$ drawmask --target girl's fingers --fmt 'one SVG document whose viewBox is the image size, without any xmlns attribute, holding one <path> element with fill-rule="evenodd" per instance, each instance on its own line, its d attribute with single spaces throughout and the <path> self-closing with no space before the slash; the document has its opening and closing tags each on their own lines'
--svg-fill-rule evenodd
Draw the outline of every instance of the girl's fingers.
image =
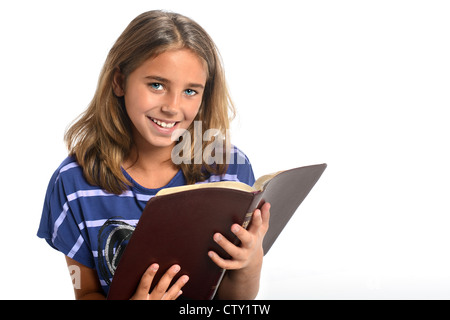
<svg viewBox="0 0 450 320">
<path fill-rule="evenodd" d="M 140 282 L 135 293 L 131 299 L 131 300 L 135 300 L 147 299 L 151 285 L 155 275 L 157 272 L 159 267 L 158 264 L 153 264 L 149 267 L 148 267 L 141 278 Z"/>
<path fill-rule="evenodd" d="M 220 267 L 228 270 L 241 268 L 249 262 L 249 258 L 262 244 L 263 238 L 267 231 L 269 226 L 270 214 L 270 203 L 265 203 L 261 208 L 261 210 L 257 209 L 254 212 L 251 224 L 248 230 L 245 229 L 237 224 L 232 225 L 231 230 L 238 238 L 242 242 L 239 247 L 231 242 L 219 233 L 214 234 L 213 239 L 217 243 L 233 258 L 231 259 L 223 259 L 218 254 L 213 251 L 208 252 L 209 257 Z"/>
<path fill-rule="evenodd" d="M 214 234 L 213 239 L 216 243 L 220 246 L 231 256 L 235 259 L 240 259 L 244 257 L 242 257 L 243 251 L 242 253 L 242 248 L 246 248 L 251 246 L 253 241 L 252 235 L 246 230 L 237 224 L 231 226 L 231 230 L 237 237 L 240 240 L 241 244 L 239 247 L 234 244 L 221 234 L 219 233 Z"/>
<path fill-rule="evenodd" d="M 261 210 L 257 209 L 253 212 L 252 219 L 250 225 L 248 229 L 249 232 L 253 233 L 257 232 L 262 225 L 263 223 L 261 214 Z"/>
<path fill-rule="evenodd" d="M 175 284 L 173 284 L 170 288 L 162 297 L 163 300 L 173 300 L 179 297 L 182 293 L 182 292 L 181 288 L 189 281 L 189 277 L 187 275 L 183 275 L 177 280 Z"/>
<path fill-rule="evenodd" d="M 221 268 L 224 269 L 228 270 L 239 269 L 241 265 L 239 261 L 235 260 L 230 260 L 221 258 L 218 254 L 213 251 L 208 251 L 208 255 L 215 264 Z"/>
<path fill-rule="evenodd" d="M 170 283 L 176 275 L 180 270 L 180 267 L 178 265 L 174 265 L 166 271 L 158 283 L 154 288 L 150 294 L 149 292 L 150 288 L 156 274 L 159 268 L 158 264 L 154 263 L 145 272 L 142 277 L 137 289 L 131 300 L 137 300 L 162 299 L 167 300 L 176 299 L 182 293 L 181 288 L 188 282 L 189 278 L 186 274 L 182 276 L 169 288 Z"/>
<path fill-rule="evenodd" d="M 153 299 L 161 299 L 168 290 L 170 284 L 172 280 L 180 270 L 181 269 L 179 265 L 174 265 L 169 268 L 161 278 L 156 286 L 155 286 L 149 296 Z"/>
<path fill-rule="evenodd" d="M 271 206 L 270 203 L 266 203 L 262 206 L 261 211 L 261 215 L 262 225 L 264 229 L 264 232 L 268 232 L 267 231 L 269 227 L 270 215 L 270 210 Z"/>
<path fill-rule="evenodd" d="M 255 238 L 263 237 L 266 233 L 268 229 L 269 225 L 270 215 L 270 203 L 265 203 L 260 209 L 256 209 L 253 214 L 250 226 L 247 230 L 238 225 L 233 225 L 232 230 L 242 243 L 243 247 L 251 247 Z"/>
<path fill-rule="evenodd" d="M 249 228 L 249 232 L 254 233 L 259 233 L 261 227 L 264 235 L 267 231 L 269 226 L 270 214 L 270 205 L 269 203 L 265 203 L 261 208 L 262 209 L 256 209 L 253 214 L 251 223 Z"/>
</svg>

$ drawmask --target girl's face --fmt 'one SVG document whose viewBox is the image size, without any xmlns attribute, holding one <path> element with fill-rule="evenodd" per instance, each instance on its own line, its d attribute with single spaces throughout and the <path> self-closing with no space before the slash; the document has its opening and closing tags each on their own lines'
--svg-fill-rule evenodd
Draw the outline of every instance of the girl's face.
<svg viewBox="0 0 450 320">
<path fill-rule="evenodd" d="M 177 129 L 187 129 L 193 121 L 197 114 L 201 104 L 207 77 L 204 61 L 189 49 L 179 49 L 167 51 L 146 61 L 129 75 L 124 90 L 122 85 L 117 85 L 123 83 L 120 73 L 115 74 L 114 89 L 117 96 L 124 96 L 126 109 L 133 126 L 133 137 L 138 147 L 148 144 L 155 147 L 166 147 L 171 146 L 175 143 L 171 138 L 173 132 Z"/>
</svg>

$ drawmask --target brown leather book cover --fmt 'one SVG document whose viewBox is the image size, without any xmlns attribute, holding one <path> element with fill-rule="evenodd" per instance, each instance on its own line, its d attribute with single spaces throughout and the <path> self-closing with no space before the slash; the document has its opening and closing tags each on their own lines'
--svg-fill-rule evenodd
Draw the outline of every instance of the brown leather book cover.
<svg viewBox="0 0 450 320">
<path fill-rule="evenodd" d="M 133 295 L 144 272 L 153 263 L 157 263 L 161 266 L 153 281 L 151 289 L 170 266 L 177 264 L 181 265 L 181 270 L 174 280 L 185 274 L 189 276 L 189 281 L 182 289 L 184 298 L 205 300 L 213 298 L 225 271 L 214 264 L 207 254 L 212 249 L 224 258 L 230 257 L 213 241 L 213 234 L 219 232 L 238 245 L 238 240 L 229 228 L 235 223 L 248 227 L 252 212 L 268 201 L 271 205 L 271 214 L 268 231 L 264 239 L 263 247 L 266 254 L 289 220 L 325 170 L 327 164 L 321 164 L 293 169 L 262 177 L 255 182 L 254 188 L 236 182 L 221 182 L 186 186 L 166 189 L 148 202 L 115 272 L 107 298 L 113 300 L 128 299 Z"/>
</svg>

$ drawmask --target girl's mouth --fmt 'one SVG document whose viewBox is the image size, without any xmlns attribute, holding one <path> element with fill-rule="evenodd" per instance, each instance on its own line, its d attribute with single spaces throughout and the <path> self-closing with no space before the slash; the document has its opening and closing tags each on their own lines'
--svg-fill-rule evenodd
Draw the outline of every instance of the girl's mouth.
<svg viewBox="0 0 450 320">
<path fill-rule="evenodd" d="M 163 121 L 149 117 L 149 119 L 162 128 L 166 128 L 169 129 L 174 127 L 177 123 L 178 122 L 169 122 Z"/>
</svg>

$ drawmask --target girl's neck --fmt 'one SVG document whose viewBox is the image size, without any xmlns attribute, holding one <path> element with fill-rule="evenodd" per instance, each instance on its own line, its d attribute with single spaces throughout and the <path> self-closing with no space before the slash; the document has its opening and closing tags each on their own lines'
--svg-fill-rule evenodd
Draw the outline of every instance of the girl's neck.
<svg viewBox="0 0 450 320">
<path fill-rule="evenodd" d="M 172 146 L 168 147 L 156 147 L 147 145 L 145 148 L 134 146 L 130 154 L 123 164 L 124 168 L 132 178 L 142 186 L 151 189 L 159 188 L 163 187 L 169 183 L 171 179 L 175 176 L 179 169 L 171 160 L 171 154 Z"/>
</svg>

